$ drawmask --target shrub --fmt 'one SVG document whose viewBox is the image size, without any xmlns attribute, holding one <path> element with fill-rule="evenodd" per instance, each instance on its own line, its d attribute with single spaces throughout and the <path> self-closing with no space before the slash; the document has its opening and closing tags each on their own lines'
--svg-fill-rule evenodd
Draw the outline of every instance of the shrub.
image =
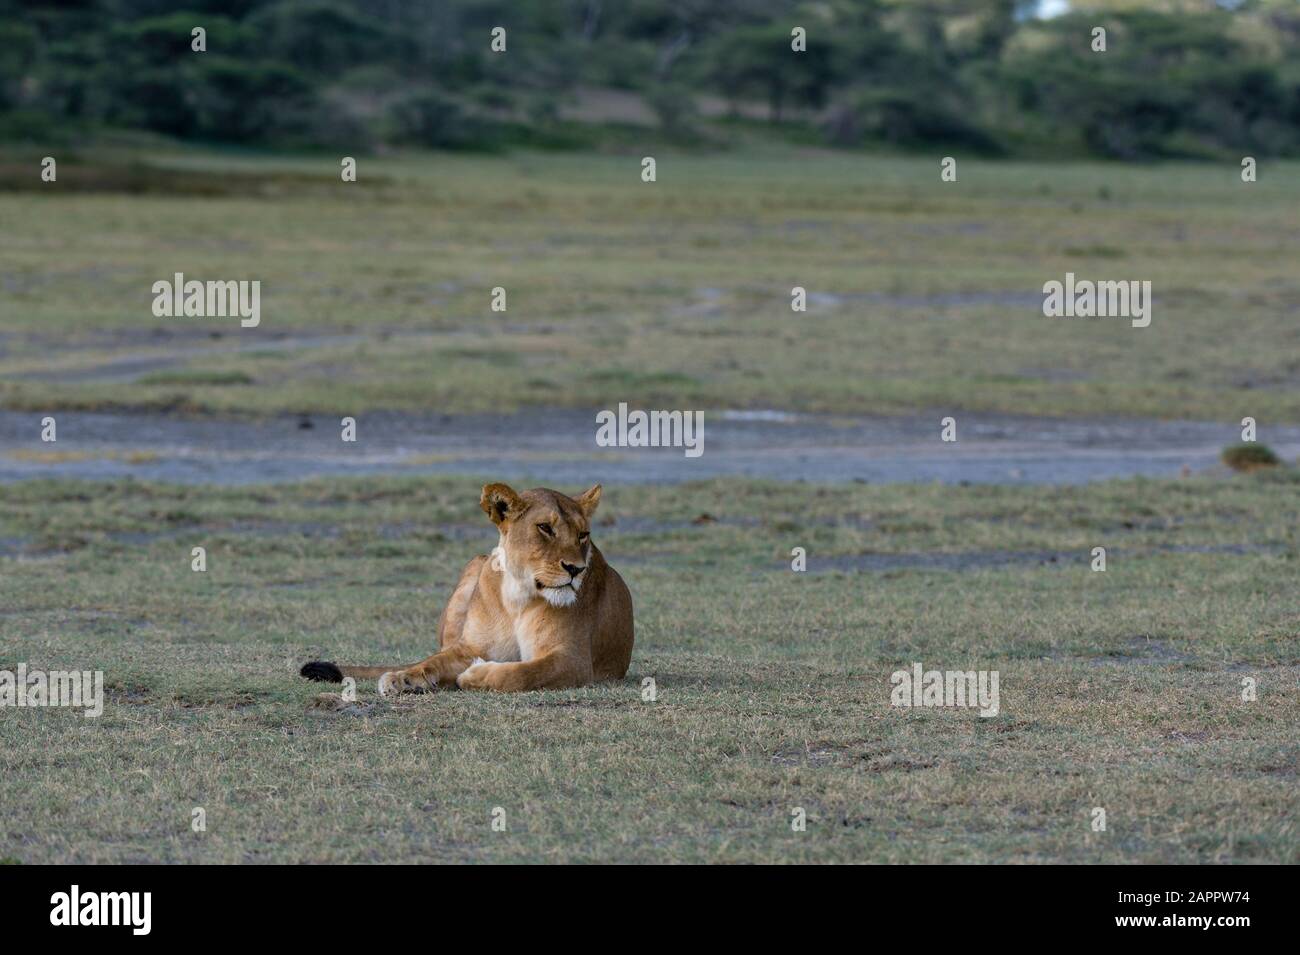
<svg viewBox="0 0 1300 955">
<path fill-rule="evenodd" d="M 871 139 L 904 146 L 939 144 L 959 146 L 981 153 L 997 153 L 1001 151 L 998 143 L 986 132 L 966 119 L 958 109 L 945 104 L 939 96 L 920 91 L 884 90 L 865 93 L 849 104 L 847 110 L 833 111 L 824 131 L 834 141 L 847 145 L 851 139 Z"/>
<path fill-rule="evenodd" d="M 1258 443 L 1241 443 L 1224 449 L 1221 455 L 1222 462 L 1233 470 L 1247 472 L 1263 468 L 1277 467 L 1281 462 L 1278 456 L 1266 446 Z"/>
<path fill-rule="evenodd" d="M 194 133 L 200 137 L 235 142 L 248 142 L 265 139 L 274 139 L 293 127 L 295 117 L 310 109 L 315 97 L 312 85 L 297 71 L 280 65 L 250 64 L 208 54 L 195 69 L 191 88 L 186 98 L 194 114 Z"/>
<path fill-rule="evenodd" d="M 692 90 L 683 84 L 661 83 L 653 86 L 645 96 L 646 103 L 659 120 L 662 128 L 668 136 L 676 138 L 689 138 L 693 133 L 698 115 Z"/>
<path fill-rule="evenodd" d="M 463 148 L 482 143 L 487 137 L 487 124 L 467 111 L 460 101 L 438 90 L 427 89 L 410 92 L 399 97 L 389 106 L 388 116 L 391 134 L 397 141 L 433 148 Z"/>
</svg>

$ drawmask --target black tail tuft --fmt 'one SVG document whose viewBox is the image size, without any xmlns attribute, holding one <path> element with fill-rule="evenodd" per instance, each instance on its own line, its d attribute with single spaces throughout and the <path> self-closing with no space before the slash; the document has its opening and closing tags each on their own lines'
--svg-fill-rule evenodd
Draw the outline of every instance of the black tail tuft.
<svg viewBox="0 0 1300 955">
<path fill-rule="evenodd" d="M 321 682 L 341 683 L 343 679 L 342 671 L 334 663 L 321 661 L 314 661 L 304 664 L 300 671 L 300 675 L 310 680 Z"/>
</svg>

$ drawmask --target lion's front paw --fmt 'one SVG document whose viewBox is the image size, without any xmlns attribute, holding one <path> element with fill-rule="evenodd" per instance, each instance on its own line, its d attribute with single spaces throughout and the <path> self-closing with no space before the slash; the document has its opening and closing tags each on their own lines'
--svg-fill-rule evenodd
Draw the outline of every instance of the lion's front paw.
<svg viewBox="0 0 1300 955">
<path fill-rule="evenodd" d="M 462 689 L 490 689 L 491 685 L 488 679 L 496 664 L 476 657 L 471 665 L 458 676 L 457 685 Z"/>
<path fill-rule="evenodd" d="M 433 687 L 423 679 L 421 675 L 407 670 L 388 671 L 380 677 L 378 684 L 378 691 L 381 696 L 392 696 L 404 693 L 432 691 Z"/>
</svg>

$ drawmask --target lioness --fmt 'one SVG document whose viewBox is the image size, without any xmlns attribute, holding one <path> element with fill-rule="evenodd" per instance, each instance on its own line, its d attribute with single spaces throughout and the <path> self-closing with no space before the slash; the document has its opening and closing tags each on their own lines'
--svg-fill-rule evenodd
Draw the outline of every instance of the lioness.
<svg viewBox="0 0 1300 955">
<path fill-rule="evenodd" d="M 438 652 L 411 666 L 344 666 L 318 661 L 304 664 L 300 675 L 317 681 L 340 682 L 345 677 L 378 679 L 381 696 L 456 684 L 459 688 L 510 691 L 574 687 L 600 680 L 617 680 L 626 676 L 633 645 L 633 613 L 629 589 L 590 539 L 590 520 L 600 500 L 602 488 L 597 484 L 575 499 L 542 487 L 519 494 L 503 483 L 484 486 L 479 504 L 499 529 L 499 544 L 490 555 L 478 555 L 466 566 L 438 621 Z"/>
</svg>

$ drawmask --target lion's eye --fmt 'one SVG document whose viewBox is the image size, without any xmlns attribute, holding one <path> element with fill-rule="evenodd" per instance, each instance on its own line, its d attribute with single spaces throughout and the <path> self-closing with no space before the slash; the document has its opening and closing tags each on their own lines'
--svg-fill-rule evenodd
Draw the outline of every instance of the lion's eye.
<svg viewBox="0 0 1300 955">
<path fill-rule="evenodd" d="M 547 537 L 554 536 L 554 532 L 552 526 L 548 523 L 539 523 L 537 526 L 540 531 Z"/>
<path fill-rule="evenodd" d="M 578 535 L 578 539 L 580 543 L 584 543 L 588 540 L 589 536 L 589 532 L 580 532 Z"/>
</svg>

